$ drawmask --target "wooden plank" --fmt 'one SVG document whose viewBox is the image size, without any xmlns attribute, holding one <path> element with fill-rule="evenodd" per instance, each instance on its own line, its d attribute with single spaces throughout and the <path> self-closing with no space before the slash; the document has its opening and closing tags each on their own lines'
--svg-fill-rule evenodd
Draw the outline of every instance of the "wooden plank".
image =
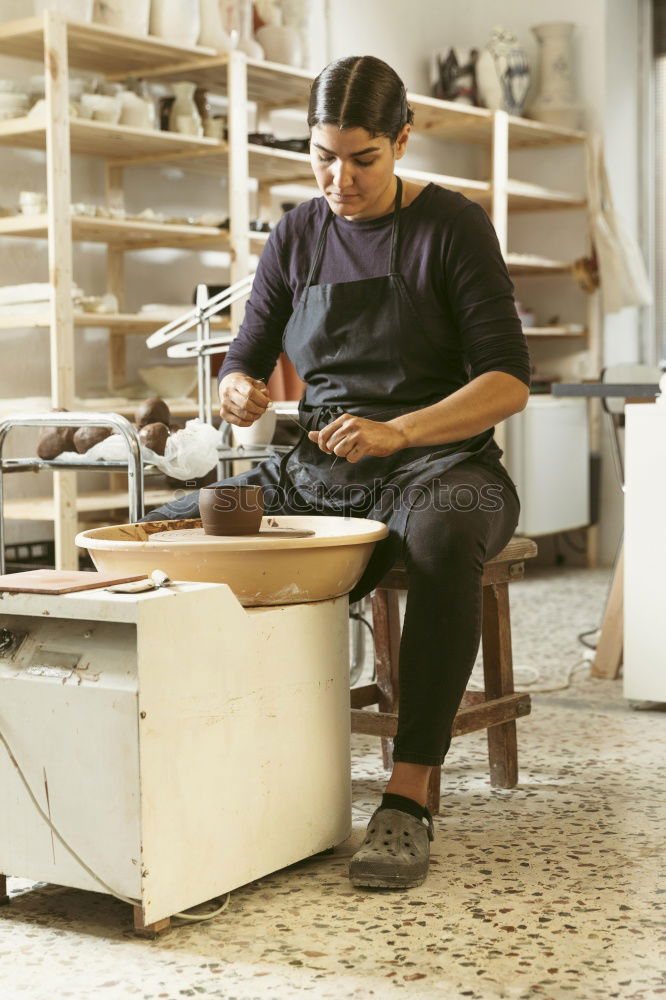
<svg viewBox="0 0 666 1000">
<path fill-rule="evenodd" d="M 492 144 L 492 199 L 491 216 L 502 254 L 506 256 L 508 241 L 508 116 L 504 111 L 495 111 L 493 119 Z"/>
<path fill-rule="evenodd" d="M 39 569 L 16 573 L 0 575 L 0 592 L 48 594 L 64 594 L 89 590 L 137 580 L 147 579 L 146 574 L 122 575 L 92 571 L 67 571 L 48 569 Z"/>
<path fill-rule="evenodd" d="M 109 328 L 125 334 L 148 334 L 175 318 L 174 314 L 162 314 L 149 312 L 133 314 L 119 314 L 80 312 L 74 312 L 73 316 L 74 326 L 93 328 Z M 50 317 L 48 312 L 4 314 L 0 315 L 0 329 L 50 328 Z M 230 320 L 226 317 L 216 317 L 211 322 L 212 330 L 230 330 Z M 183 303 L 182 309 L 183 313 L 192 306 Z"/>
<path fill-rule="evenodd" d="M 181 247 L 186 249 L 215 248 L 223 250 L 229 248 L 229 236 L 227 231 L 215 227 L 192 224 L 153 223 L 135 219 L 121 219 L 75 216 L 71 220 L 73 241 L 101 243 L 117 246 L 125 251 L 151 249 L 157 247 Z M 48 233 L 47 216 L 17 216 L 0 218 L 0 236 L 34 238 L 46 238 Z M 251 233 L 249 238 L 263 244 L 269 234 Z M 116 169 L 115 161 L 111 161 L 111 169 Z"/>
<path fill-rule="evenodd" d="M 361 708 L 377 704 L 380 696 L 380 692 L 377 683 L 372 683 L 350 689 L 350 704 L 352 708 Z"/>
<path fill-rule="evenodd" d="M 624 600 L 623 594 L 624 586 L 624 549 L 622 545 L 614 572 L 611 586 L 605 610 L 599 639 L 594 660 L 591 667 L 591 676 L 617 679 L 622 661 L 623 650 Z"/>
<path fill-rule="evenodd" d="M 210 161 L 207 165 L 207 169 L 218 171 L 226 169 L 227 145 L 211 138 L 192 136 L 154 129 L 143 129 L 83 119 L 72 119 L 70 123 L 71 154 L 95 156 L 117 160 L 120 164 L 131 163 L 170 162 L 197 169 L 197 157 L 203 157 Z M 46 124 L 25 116 L 0 122 L 0 144 L 22 148 L 44 149 L 46 142 Z"/>
<path fill-rule="evenodd" d="M 379 588 L 372 593 L 372 617 L 375 640 L 375 658 L 379 713 L 397 713 L 399 704 L 399 658 L 401 635 L 399 597 L 396 591 Z M 382 750 L 384 767 L 388 769 L 392 767 L 392 746 L 387 738 L 382 738 Z"/>
<path fill-rule="evenodd" d="M 133 917 L 134 935 L 152 940 L 156 938 L 162 933 L 169 929 L 171 917 L 166 917 L 151 923 L 146 923 L 143 909 L 141 905 L 133 905 Z"/>
<path fill-rule="evenodd" d="M 229 181 L 230 250 L 231 254 L 230 277 L 233 284 L 250 274 L 249 248 L 249 160 L 247 138 L 248 128 L 246 62 L 243 53 L 233 52 L 229 56 L 227 84 L 229 96 L 228 117 L 229 153 L 228 161 Z M 231 304 L 231 326 L 234 331 L 238 331 L 244 315 L 246 298 Z"/>
<path fill-rule="evenodd" d="M 585 197 L 573 193 L 550 189 L 536 184 L 509 179 L 506 184 L 510 211 L 532 211 L 574 209 L 585 209 L 587 203 Z"/>
<path fill-rule="evenodd" d="M 519 275 L 567 274 L 571 272 L 573 266 L 571 262 L 552 259 L 533 254 L 526 254 L 507 252 L 505 256 L 505 261 L 510 272 Z"/>
<path fill-rule="evenodd" d="M 456 715 L 452 729 L 452 738 L 481 729 L 488 729 L 509 723 L 517 718 L 530 714 L 531 708 L 530 694 L 525 693 L 515 693 L 465 708 L 461 708 Z M 397 731 L 397 714 L 369 711 L 362 709 L 351 709 L 351 732 L 374 736 L 394 737 Z"/>
<path fill-rule="evenodd" d="M 52 288 L 49 312 L 51 391 L 52 406 L 71 409 L 75 395 L 74 336 L 72 297 L 72 246 L 69 210 L 71 195 L 68 70 L 66 24 L 60 16 L 50 11 L 44 17 L 45 94 L 47 122 L 45 131 L 46 153 L 49 278 Z M 56 472 L 53 477 L 55 555 L 57 568 L 74 569 L 78 567 L 79 552 L 73 540 L 76 530 L 76 475 L 72 472 Z"/>
<path fill-rule="evenodd" d="M 129 509 L 129 499 L 127 490 L 102 490 L 90 492 L 80 492 L 76 498 L 76 514 L 85 514 L 94 513 L 110 515 L 114 512 L 121 512 Z M 13 520 L 48 521 L 54 518 L 54 505 L 52 499 L 48 497 L 10 499 L 4 502 L 4 519 Z M 179 490 L 165 488 L 163 489 L 149 489 L 145 491 L 145 506 L 147 510 L 173 500 L 181 494 Z M 78 530 L 78 519 L 74 531 Z M 110 518 L 109 524 L 115 519 Z"/>
<path fill-rule="evenodd" d="M 69 51 L 69 63 L 73 67 L 105 74 L 114 74 L 121 78 L 131 75 L 143 75 L 137 71 L 147 67 L 204 58 L 214 58 L 218 55 L 211 49 L 198 46 L 180 46 L 155 37 L 128 34 L 103 25 L 83 23 L 68 20 L 66 27 Z M 0 53 L 13 57 L 41 60 L 43 56 L 44 21 L 42 17 L 37 16 L 0 24 Z"/>
<path fill-rule="evenodd" d="M 482 643 L 485 696 L 490 700 L 497 700 L 514 694 L 511 634 L 508 583 L 502 583 L 483 588 L 482 626 Z M 491 786 L 496 787 L 515 787 L 518 779 L 517 748 L 517 737 L 515 721 L 509 718 L 503 725 L 488 730 L 488 746 Z"/>
</svg>

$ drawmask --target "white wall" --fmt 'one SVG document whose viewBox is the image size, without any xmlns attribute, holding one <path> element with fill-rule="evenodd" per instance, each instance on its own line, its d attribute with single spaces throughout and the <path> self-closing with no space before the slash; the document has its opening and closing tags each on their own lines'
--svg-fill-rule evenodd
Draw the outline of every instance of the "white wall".
<svg viewBox="0 0 666 1000">
<path fill-rule="evenodd" d="M 367 53 L 383 58 L 396 68 L 410 89 L 427 93 L 430 50 L 454 44 L 483 46 L 494 24 L 515 30 L 535 62 L 536 46 L 529 25 L 550 20 L 571 20 L 577 24 L 576 53 L 579 92 L 587 110 L 586 126 L 603 130 L 617 209 L 633 228 L 637 220 L 636 103 L 637 0 L 466 0 L 462 5 L 440 0 L 335 0 L 329 3 L 329 38 L 318 37 L 312 47 L 313 59 Z M 227 278 L 225 255 L 157 252 L 131 255 L 127 276 L 129 309 L 149 301 L 188 302 L 196 281 L 224 282 Z M 225 180 L 143 168 L 126 172 L 129 207 L 194 212 L 226 206 Z M 47 342 L 45 332 L 0 332 L 0 396 L 47 394 L 48 372 L 43 360 Z M 565 219 L 563 213 L 533 213 L 511 220 L 511 248 L 567 255 L 584 242 L 584 217 Z M 574 150 L 512 156 L 512 175 L 545 180 L 554 186 L 574 189 L 582 183 L 581 163 Z M 0 154 L 0 205 L 12 205 L 21 189 L 44 189 L 43 157 L 33 152 L 1 149 Z M 3 284 L 46 279 L 46 247 L 38 241 L 0 241 L 0 269 Z M 516 283 L 519 298 L 543 303 L 544 312 L 561 312 L 564 319 L 577 318 L 585 306 L 583 294 L 562 289 L 561 279 L 531 279 Z M 410 155 L 412 167 L 432 165 L 444 172 L 482 176 L 486 164 L 447 144 L 414 141 Z M 77 335 L 78 391 L 87 395 L 103 388 L 107 333 L 82 331 Z M 607 363 L 638 359 L 637 311 L 627 310 L 605 321 L 605 356 Z M 602 558 L 610 561 L 620 528 L 621 500 L 611 474 L 610 456 L 604 451 L 604 515 L 602 527 Z M 104 285 L 104 250 L 89 244 L 75 248 L 75 279 L 90 293 L 100 292 Z M 73 199 L 103 201 L 103 173 L 100 164 L 84 157 L 73 160 Z M 563 358 L 561 345 L 541 345 L 533 351 L 540 370 L 564 369 L 574 378 L 584 373 L 579 355 Z M 32 0 L 1 0 L 3 21 L 31 15 Z M 23 62 L 0 59 L 0 77 L 40 71 Z M 152 356 L 145 350 L 142 337 L 129 337 L 130 367 Z M 12 495 L 25 489 L 12 482 Z M 318 24 L 324 0 L 317 0 Z M 34 476 L 26 488 L 35 493 Z M 35 536 L 31 527 L 20 536 Z M 21 365 L 11 364 L 19 353 Z"/>
</svg>

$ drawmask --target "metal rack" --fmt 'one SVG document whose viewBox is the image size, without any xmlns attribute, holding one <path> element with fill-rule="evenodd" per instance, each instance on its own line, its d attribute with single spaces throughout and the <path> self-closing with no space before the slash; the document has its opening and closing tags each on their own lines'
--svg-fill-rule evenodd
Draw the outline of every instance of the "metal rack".
<svg viewBox="0 0 666 1000">
<path fill-rule="evenodd" d="M 44 469 L 59 470 L 90 470 L 107 472 L 127 469 L 129 502 L 129 516 L 131 521 L 138 521 L 143 515 L 144 499 L 144 466 L 137 430 L 126 418 L 119 414 L 98 412 L 68 412 L 32 413 L 18 413 L 0 420 L 0 574 L 5 572 L 4 511 L 4 473 Z M 3 459 L 2 455 L 6 438 L 11 429 L 17 427 L 47 427 L 108 426 L 124 437 L 128 448 L 128 459 L 126 463 L 116 462 L 66 462 L 36 458 L 14 459 Z M 152 470 L 155 466 L 147 466 Z"/>
<path fill-rule="evenodd" d="M 229 346 L 234 338 L 232 333 L 216 338 L 210 337 L 210 320 L 236 302 L 247 296 L 251 289 L 254 275 L 250 274 L 209 299 L 207 287 L 204 283 L 197 286 L 195 307 L 160 328 L 147 338 L 146 345 L 151 349 L 163 346 L 182 334 L 196 329 L 196 340 L 174 345 L 167 349 L 168 356 L 178 358 L 196 357 L 198 378 L 199 418 L 204 422 L 212 424 L 211 371 L 210 356 Z"/>
</svg>

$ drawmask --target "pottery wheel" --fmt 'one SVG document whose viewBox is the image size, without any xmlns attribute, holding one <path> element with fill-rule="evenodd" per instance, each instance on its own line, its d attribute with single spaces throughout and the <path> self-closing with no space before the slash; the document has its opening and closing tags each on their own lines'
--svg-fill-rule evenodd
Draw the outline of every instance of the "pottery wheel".
<svg viewBox="0 0 666 1000">
<path fill-rule="evenodd" d="M 231 540 L 236 539 L 302 538 L 314 536 L 316 531 L 309 529 L 274 528 L 267 527 L 262 529 L 257 533 L 238 535 L 206 535 L 203 528 L 193 528 L 161 531 L 150 535 L 148 540 L 153 541 L 182 543 L 186 542 L 196 544 L 205 542 L 209 544 L 212 540 L 219 539 Z"/>
</svg>

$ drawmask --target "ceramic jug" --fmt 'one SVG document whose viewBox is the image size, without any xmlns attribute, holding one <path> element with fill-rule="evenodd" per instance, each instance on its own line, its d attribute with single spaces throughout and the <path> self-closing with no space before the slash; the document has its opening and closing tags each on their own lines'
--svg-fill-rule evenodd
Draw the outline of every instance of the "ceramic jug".
<svg viewBox="0 0 666 1000">
<path fill-rule="evenodd" d="M 201 26 L 199 0 L 151 0 L 150 23 L 150 33 L 174 43 L 186 46 L 195 45 L 200 33 Z"/>
<path fill-rule="evenodd" d="M 200 20 L 201 24 L 198 45 L 212 48 L 220 52 L 229 52 L 233 47 L 232 39 L 226 28 L 221 4 L 221 0 L 200 0 Z"/>
<path fill-rule="evenodd" d="M 93 21 L 129 34 L 147 36 L 149 23 L 150 9 L 150 0 L 95 0 L 93 14 Z"/>
<path fill-rule="evenodd" d="M 194 97 L 196 86 L 194 82 L 173 82 L 175 98 L 169 114 L 169 130 L 186 134 L 203 136 L 203 128 L 201 116 L 195 102 Z"/>
<path fill-rule="evenodd" d="M 579 127 L 581 108 L 576 96 L 573 69 L 573 36 L 575 25 L 569 22 L 555 22 L 536 25 L 531 28 L 539 43 L 540 49 L 539 76 L 539 88 L 537 96 L 530 106 L 530 114 L 535 118 L 546 123 L 573 128 Z"/>
<path fill-rule="evenodd" d="M 515 34 L 500 27 L 495 27 L 491 34 L 491 38 L 479 56 L 476 66 L 476 73 L 479 96 L 484 106 L 493 110 L 502 110 L 514 115 L 521 115 L 524 106 L 530 80 L 529 67 L 525 50 L 520 44 Z"/>
</svg>

